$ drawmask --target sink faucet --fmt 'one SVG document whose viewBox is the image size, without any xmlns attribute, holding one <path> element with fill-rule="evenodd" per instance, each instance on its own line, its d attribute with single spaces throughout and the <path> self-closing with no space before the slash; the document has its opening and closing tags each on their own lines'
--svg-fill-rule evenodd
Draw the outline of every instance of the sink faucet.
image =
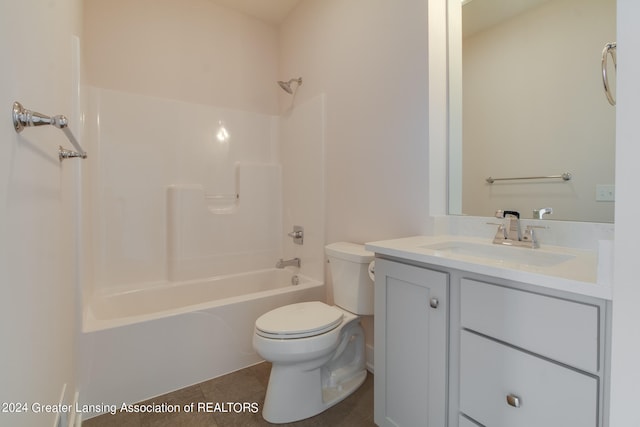
<svg viewBox="0 0 640 427">
<path fill-rule="evenodd" d="M 498 218 L 505 218 L 507 223 L 498 224 L 499 226 L 493 241 L 494 244 L 499 244 L 524 247 L 535 248 L 539 247 L 536 237 L 534 228 L 544 228 L 546 227 L 527 226 L 523 235 L 520 226 L 520 213 L 516 211 L 509 211 L 497 210 L 495 216 Z"/>
<path fill-rule="evenodd" d="M 533 209 L 533 218 L 536 219 L 543 219 L 543 216 L 547 214 L 552 214 L 554 210 L 550 207 L 547 208 Z"/>
<path fill-rule="evenodd" d="M 521 231 L 520 226 L 520 213 L 516 211 L 507 211 L 497 210 L 495 216 L 498 218 L 505 218 L 507 221 L 507 225 L 505 228 L 503 225 L 502 233 L 505 239 L 513 241 L 521 241 L 522 239 Z"/>
<path fill-rule="evenodd" d="M 301 265 L 301 261 L 298 257 L 287 260 L 283 260 L 282 258 L 277 262 L 275 267 L 281 269 L 287 266 L 294 266 L 299 268 Z"/>
</svg>

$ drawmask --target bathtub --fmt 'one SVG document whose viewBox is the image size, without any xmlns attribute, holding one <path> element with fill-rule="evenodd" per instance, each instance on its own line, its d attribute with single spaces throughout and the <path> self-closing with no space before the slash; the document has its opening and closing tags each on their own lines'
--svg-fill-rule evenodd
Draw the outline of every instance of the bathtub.
<svg viewBox="0 0 640 427">
<path fill-rule="evenodd" d="M 84 366 L 80 366 L 80 403 L 88 405 L 109 405 L 136 402 L 238 370 L 262 361 L 252 348 L 253 323 L 262 314 L 276 307 L 301 301 L 326 300 L 324 283 L 302 276 L 292 282 L 293 273 L 287 269 L 267 269 L 242 274 L 176 283 L 167 283 L 139 289 L 122 289 L 115 293 L 93 295 L 84 308 L 80 350 Z M 85 420 L 93 414 L 83 414 Z"/>
</svg>

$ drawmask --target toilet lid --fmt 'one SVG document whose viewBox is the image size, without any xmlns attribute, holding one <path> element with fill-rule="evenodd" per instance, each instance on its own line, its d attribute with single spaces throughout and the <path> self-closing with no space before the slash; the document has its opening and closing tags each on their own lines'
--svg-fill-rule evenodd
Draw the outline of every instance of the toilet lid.
<svg viewBox="0 0 640 427">
<path fill-rule="evenodd" d="M 331 330 L 338 326 L 342 322 L 343 314 L 339 309 L 317 301 L 292 304 L 281 307 L 268 312 L 258 318 L 255 323 L 256 331 L 259 335 L 269 338 L 288 339 L 309 337 L 321 334 Z"/>
</svg>

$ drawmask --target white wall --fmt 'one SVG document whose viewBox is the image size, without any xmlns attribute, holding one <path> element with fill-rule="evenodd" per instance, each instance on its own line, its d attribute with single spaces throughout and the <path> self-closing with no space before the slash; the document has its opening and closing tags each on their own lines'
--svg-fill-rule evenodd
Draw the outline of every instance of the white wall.
<svg viewBox="0 0 640 427">
<path fill-rule="evenodd" d="M 304 82 L 296 94 L 296 102 L 301 102 L 322 93 L 326 96 L 326 120 L 325 133 L 326 149 L 327 243 L 343 240 L 361 243 L 368 241 L 420 233 L 428 215 L 428 160 L 427 67 L 427 1 L 393 2 L 382 0 L 306 0 L 297 6 L 282 25 L 280 31 L 280 75 L 284 78 L 303 76 Z M 291 99 L 282 93 L 281 108 L 286 108 Z"/>
<path fill-rule="evenodd" d="M 638 409 L 638 384 L 640 384 L 640 370 L 637 365 L 640 358 L 640 344 L 639 335 L 640 315 L 638 309 L 640 298 L 640 287 L 638 283 L 638 242 L 640 238 L 640 231 L 637 226 L 640 213 L 640 203 L 638 197 L 637 175 L 638 171 L 637 160 L 640 156 L 640 127 L 637 122 L 640 111 L 640 82 L 637 78 L 640 74 L 640 30 L 637 24 L 640 17 L 640 3 L 635 0 L 618 0 L 617 6 L 618 26 L 618 62 L 616 173 L 615 264 L 613 306 L 612 376 L 611 395 L 611 427 L 630 427 L 640 425 L 640 413 Z"/>
<path fill-rule="evenodd" d="M 277 42 L 276 27 L 207 0 L 189 0 L 188 6 L 181 0 L 84 0 L 84 54 L 87 70 L 87 83 L 98 87 L 190 102 L 271 114 L 277 113 Z"/>
<path fill-rule="evenodd" d="M 53 128 L 27 129 L 20 135 L 15 134 L 9 114 L 13 100 L 20 101 L 25 107 L 47 114 L 66 114 L 73 120 L 74 105 L 72 95 L 74 87 L 73 36 L 79 34 L 80 4 L 74 0 L 43 1 L 39 0 L 3 1 L 0 5 L 0 71 L 0 109 L 5 116 L 0 122 L 0 287 L 0 364 L 0 402 L 25 402 L 29 406 L 34 403 L 58 404 L 63 385 L 67 384 L 66 404 L 75 390 L 74 353 L 77 303 L 76 299 L 74 245 L 75 228 L 71 220 L 74 214 L 76 184 L 81 160 L 74 159 L 59 163 L 57 145 L 70 145 L 61 131 Z M 0 413 L 0 424 L 15 426 L 53 426 L 55 413 L 36 414 L 30 410 L 21 414 Z"/>
</svg>

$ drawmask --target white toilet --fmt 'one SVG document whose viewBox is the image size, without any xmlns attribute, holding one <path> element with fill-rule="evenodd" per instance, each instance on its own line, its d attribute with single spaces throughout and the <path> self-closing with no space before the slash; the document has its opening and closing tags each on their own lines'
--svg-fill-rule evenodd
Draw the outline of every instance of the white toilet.
<svg viewBox="0 0 640 427">
<path fill-rule="evenodd" d="M 351 243 L 339 242 L 326 246 L 326 253 L 330 263 L 333 281 L 333 291 L 336 307 L 317 301 L 292 304 L 272 310 L 256 319 L 253 345 L 258 354 L 266 360 L 272 362 L 271 372 L 262 413 L 265 420 L 272 423 L 287 423 L 314 416 L 344 399 L 358 388 L 366 379 L 364 334 L 357 315 L 372 315 L 374 287 L 368 272 L 368 266 L 374 258 L 373 253 L 364 250 L 364 246 Z"/>
</svg>

